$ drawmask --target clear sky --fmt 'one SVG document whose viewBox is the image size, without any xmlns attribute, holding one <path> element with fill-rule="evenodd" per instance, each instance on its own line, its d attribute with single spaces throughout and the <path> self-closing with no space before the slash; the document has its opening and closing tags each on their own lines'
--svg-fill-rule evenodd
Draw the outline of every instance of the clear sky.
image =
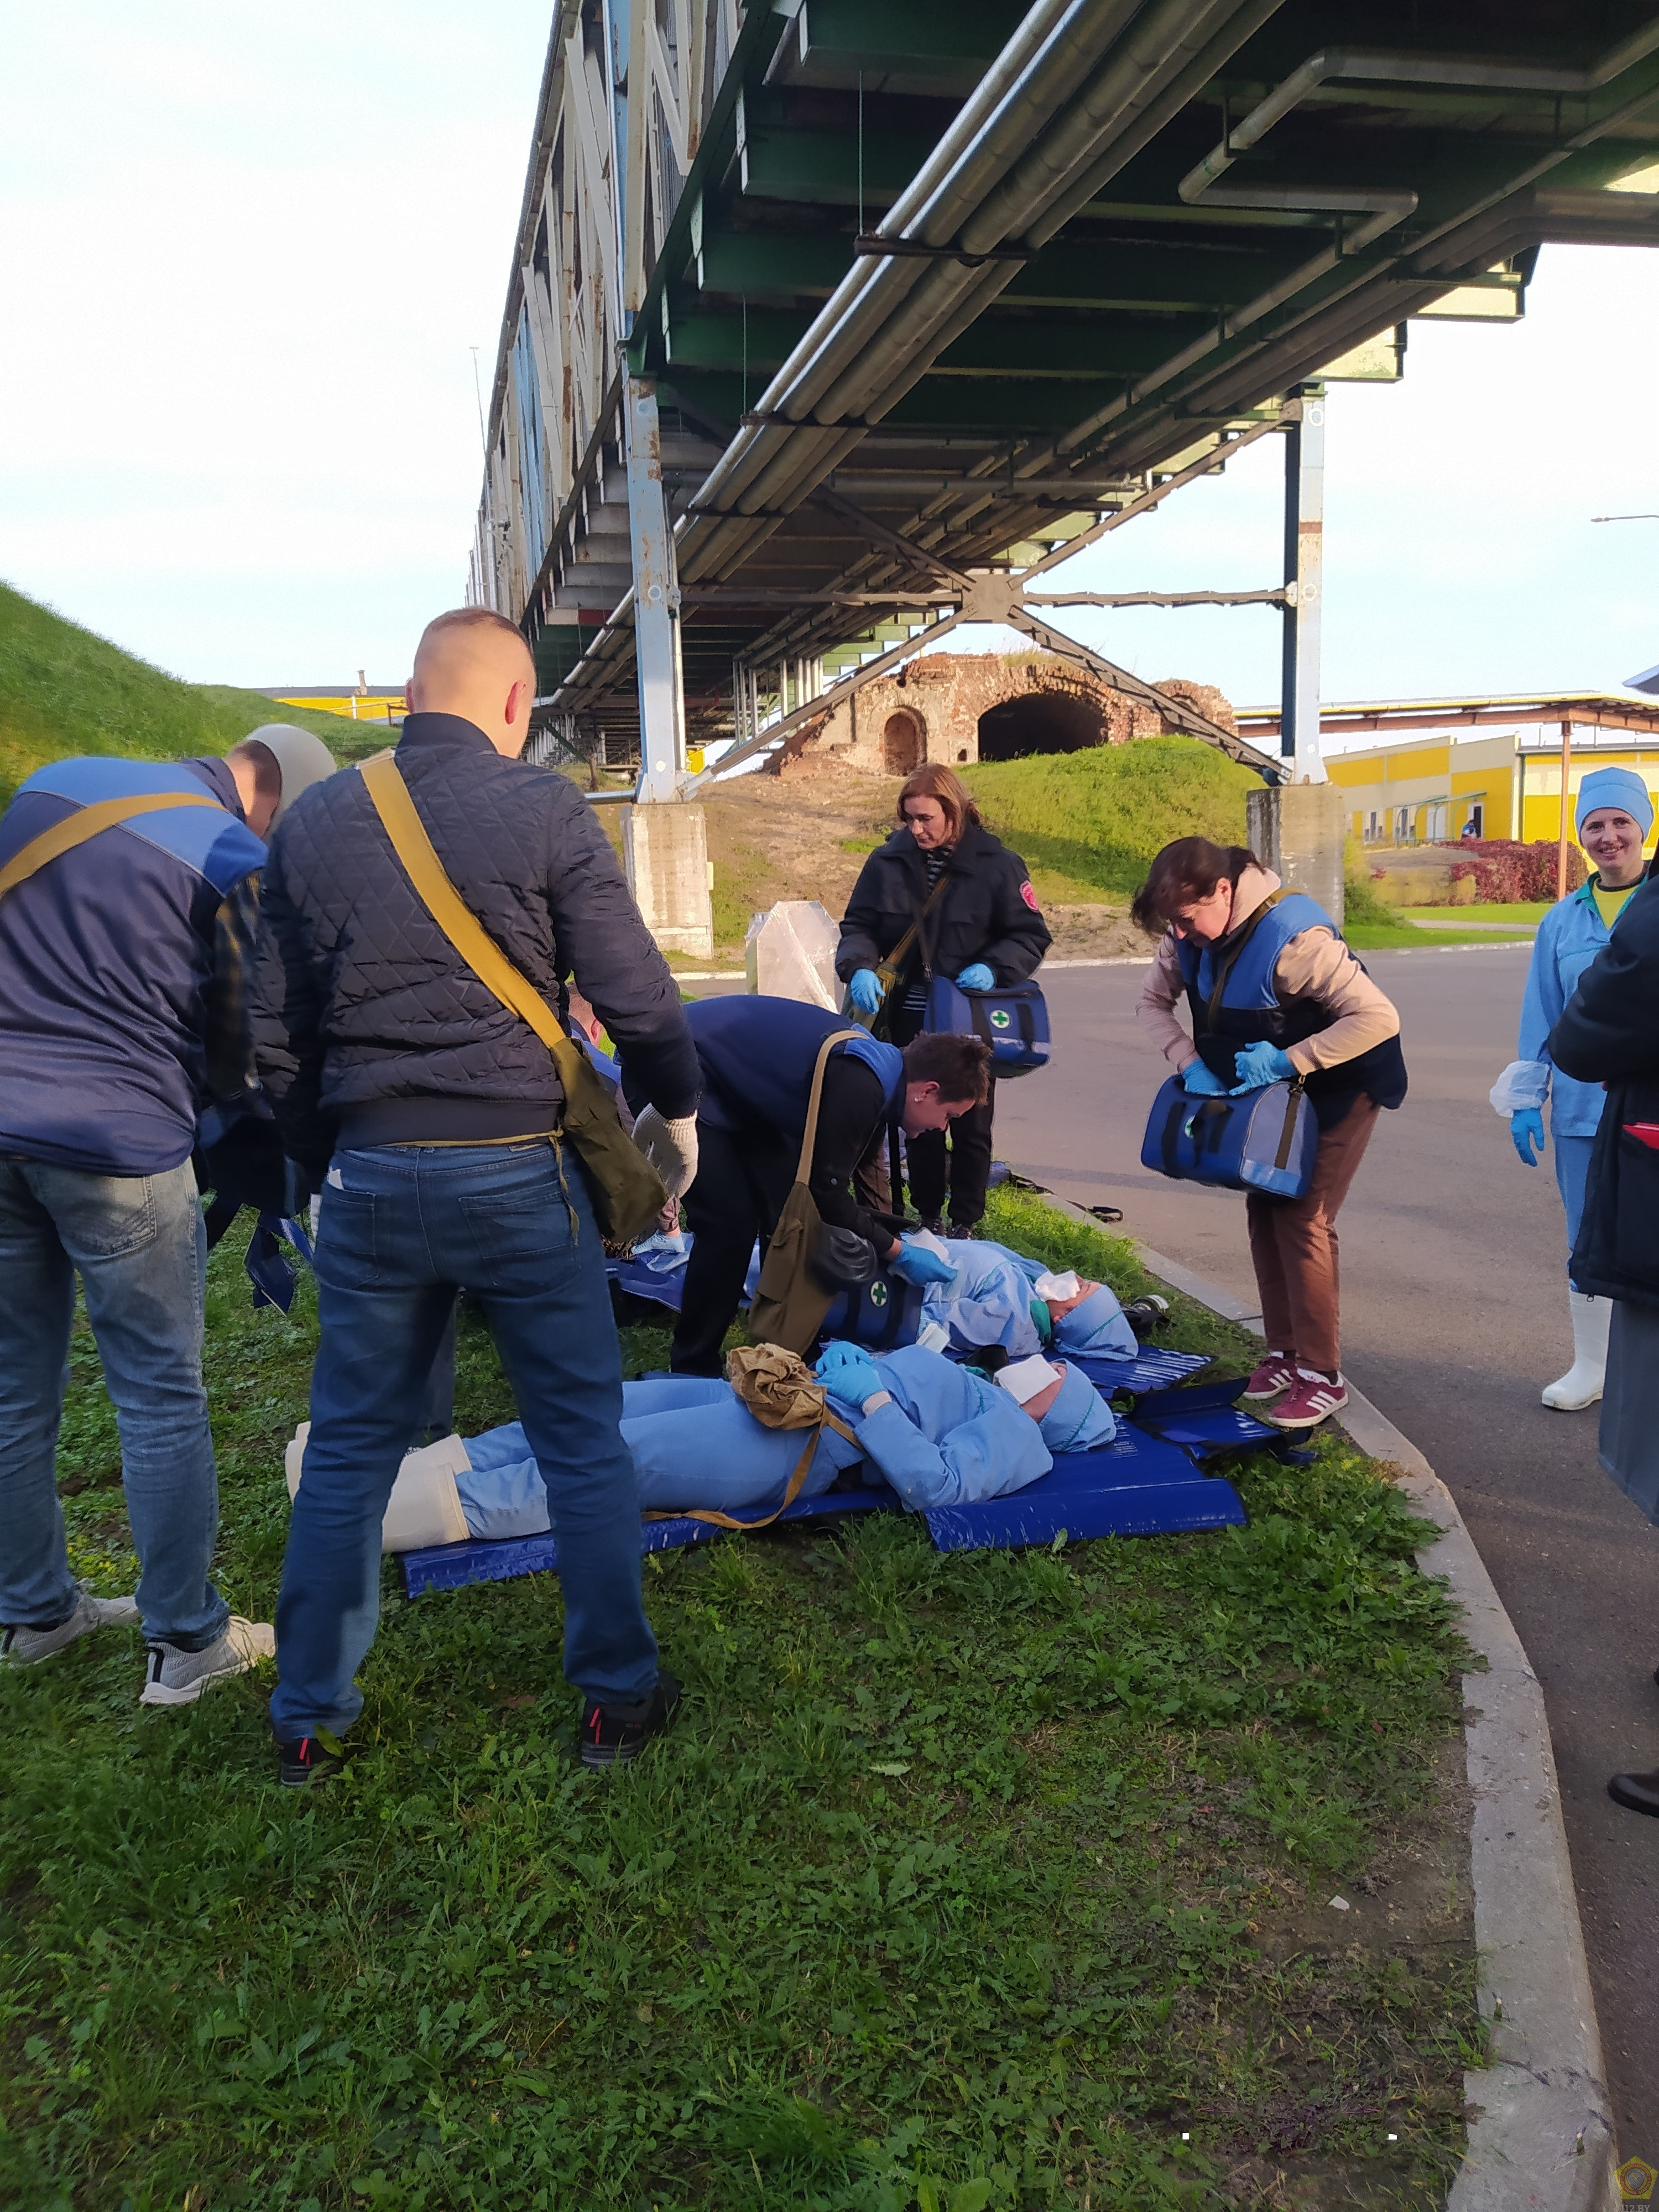
<svg viewBox="0 0 1659 2212">
<path fill-rule="evenodd" d="M 251 12 L 204 0 L 58 0 L 13 15 L 0 91 L 0 576 L 179 675 L 251 684 L 401 678 L 422 620 L 461 599 L 481 462 L 470 345 L 478 344 L 487 395 L 551 8 L 548 0 L 362 0 Z M 1659 660 L 1659 522 L 1591 526 L 1591 514 L 1659 508 L 1655 363 L 1659 361 L 1659 253 L 1546 248 L 1521 326 L 1413 325 L 1403 384 L 1333 388 L 1328 444 L 1325 696 L 1334 699 L 1601 686 Z M 1060 573 L 1074 588 L 1245 587 L 1278 581 L 1281 449 L 1272 440 Z M 1148 678 L 1188 674 L 1250 704 L 1277 697 L 1279 617 L 1267 611 L 1067 613 L 1078 633 Z"/>
</svg>

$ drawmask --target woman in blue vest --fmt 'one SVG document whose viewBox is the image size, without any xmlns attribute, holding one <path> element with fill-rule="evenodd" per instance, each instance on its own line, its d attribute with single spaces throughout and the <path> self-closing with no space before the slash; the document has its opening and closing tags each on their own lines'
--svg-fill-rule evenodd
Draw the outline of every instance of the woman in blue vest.
<svg viewBox="0 0 1659 2212">
<path fill-rule="evenodd" d="M 1401 1105 L 1407 1090 L 1396 1011 L 1343 941 L 1336 925 L 1312 897 L 1285 890 L 1249 849 L 1188 836 L 1163 848 L 1132 907 L 1134 921 L 1161 942 L 1137 1013 L 1191 1094 L 1236 1094 L 1289 1078 L 1304 1081 L 1320 1132 L 1310 1187 L 1297 1200 L 1249 1192 L 1246 1212 L 1267 1349 L 1243 1395 L 1263 1404 L 1263 1418 L 1285 1429 L 1309 1429 L 1348 1403 L 1340 1369 L 1337 1215 L 1382 1109 Z M 1182 1028 L 1174 1007 L 1186 996 L 1193 1033 Z"/>
<path fill-rule="evenodd" d="M 720 1376 L 723 1339 L 737 1311 L 755 1242 L 765 1248 L 796 1176 L 818 1053 L 828 1036 L 853 1029 L 827 1060 L 808 1184 L 823 1224 L 864 1237 L 910 1281 L 948 1278 L 952 1270 L 933 1253 L 901 1243 L 896 1219 L 868 1212 L 853 1191 L 854 1174 L 881 1131 L 896 1118 L 908 1135 L 939 1129 L 985 1100 L 988 1049 L 978 1038 L 926 1034 L 901 1051 L 820 1007 L 787 999 L 738 995 L 697 1002 L 686 1009 L 702 1079 L 697 1115 L 698 1170 L 681 1204 L 693 1238 L 671 1360 L 674 1373 Z"/>
<path fill-rule="evenodd" d="M 1516 1152 L 1524 1165 L 1537 1165 L 1545 1147 L 1542 1108 L 1549 1098 L 1557 1182 L 1565 1212 L 1569 1256 L 1577 1241 L 1584 1204 L 1587 1172 L 1607 1094 L 1601 1084 L 1582 1082 L 1553 1067 L 1546 1040 L 1573 994 L 1581 975 L 1607 945 L 1614 926 L 1646 872 L 1642 846 L 1654 823 L 1654 806 L 1641 775 L 1627 768 L 1607 767 L 1584 776 L 1575 805 L 1577 839 L 1597 870 L 1582 887 L 1555 904 L 1539 923 L 1523 1001 L 1516 1060 L 1506 1068 L 1490 1094 L 1492 1107 L 1508 1118 Z M 1542 1404 L 1558 1410 L 1583 1410 L 1602 1396 L 1612 1301 L 1581 1291 L 1569 1278 L 1568 1291 L 1575 1359 L 1568 1370 L 1542 1390 Z"/>
</svg>

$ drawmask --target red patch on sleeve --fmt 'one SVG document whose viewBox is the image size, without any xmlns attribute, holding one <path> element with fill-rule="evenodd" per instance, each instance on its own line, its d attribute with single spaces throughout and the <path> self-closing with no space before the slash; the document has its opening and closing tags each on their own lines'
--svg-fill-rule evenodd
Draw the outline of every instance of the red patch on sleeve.
<svg viewBox="0 0 1659 2212">
<path fill-rule="evenodd" d="M 1031 884 L 1029 879 L 1022 883 L 1020 889 L 1020 896 L 1026 905 L 1034 912 L 1039 911 L 1037 900 Z"/>
</svg>

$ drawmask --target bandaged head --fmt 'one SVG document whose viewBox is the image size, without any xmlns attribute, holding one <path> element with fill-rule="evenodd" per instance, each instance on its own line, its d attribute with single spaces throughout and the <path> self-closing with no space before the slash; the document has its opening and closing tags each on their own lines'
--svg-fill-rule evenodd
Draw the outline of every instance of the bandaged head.
<svg viewBox="0 0 1659 2212">
<path fill-rule="evenodd" d="M 1133 1354 L 1137 1339 L 1112 1290 L 1102 1285 L 1068 1312 L 1054 1318 L 1054 1343 L 1058 1349 L 1076 1354 Z"/>
<path fill-rule="evenodd" d="M 1115 1432 L 1115 1419 L 1104 1399 L 1079 1368 L 1062 1362 L 1063 1382 L 1054 1402 L 1038 1425 L 1051 1454 L 1085 1450 L 1111 1441 Z"/>
</svg>

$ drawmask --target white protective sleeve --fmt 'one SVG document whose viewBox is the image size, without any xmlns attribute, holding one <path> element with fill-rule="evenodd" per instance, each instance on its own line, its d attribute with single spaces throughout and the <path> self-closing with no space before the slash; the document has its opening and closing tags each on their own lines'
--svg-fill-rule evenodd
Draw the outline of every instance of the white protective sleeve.
<svg viewBox="0 0 1659 2212">
<path fill-rule="evenodd" d="M 392 1553 L 467 1540 L 471 1534 L 459 1498 L 455 1475 L 471 1465 L 464 1441 L 456 1434 L 405 1454 L 390 1495 L 382 1524 L 381 1552 Z M 301 1423 L 285 1450 L 285 1473 L 290 1500 L 300 1489 L 309 1422 Z"/>
<path fill-rule="evenodd" d="M 1507 1119 L 1518 1111 L 1541 1109 L 1548 1095 L 1551 1070 L 1549 1062 L 1539 1060 L 1516 1060 L 1506 1066 L 1489 1093 L 1490 1104 L 1499 1115 Z"/>
</svg>

